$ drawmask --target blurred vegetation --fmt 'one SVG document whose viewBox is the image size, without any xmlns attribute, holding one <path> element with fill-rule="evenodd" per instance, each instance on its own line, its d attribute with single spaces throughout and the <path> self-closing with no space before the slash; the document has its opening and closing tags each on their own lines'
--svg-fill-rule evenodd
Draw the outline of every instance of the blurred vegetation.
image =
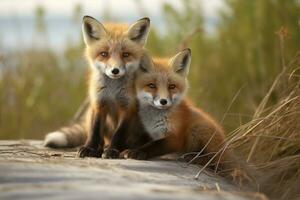
<svg viewBox="0 0 300 200">
<path fill-rule="evenodd" d="M 221 120 L 225 112 L 236 94 L 239 93 L 232 106 L 223 123 L 227 131 L 229 131 L 250 120 L 259 103 L 277 74 L 281 71 L 281 65 L 280 50 L 277 36 L 275 33 L 282 25 L 288 30 L 289 34 L 285 44 L 286 49 L 285 54 L 286 59 L 291 59 L 299 49 L 300 39 L 299 13 L 300 9 L 299 1 L 294 0 L 288 1 L 280 0 L 246 1 L 226 0 L 227 9 L 220 11 L 220 20 L 217 26 L 216 33 L 209 33 L 201 32 L 191 37 L 188 45 L 192 50 L 192 64 L 190 76 L 191 87 L 190 94 L 197 104 L 203 107 Z M 165 37 L 159 38 L 154 33 L 148 42 L 150 50 L 157 55 L 166 55 L 173 54 L 175 49 L 185 36 L 198 27 L 204 27 L 204 21 L 200 11 L 202 6 L 196 1 L 183 1 L 184 5 L 184 11 L 178 11 L 169 5 L 164 5 L 165 22 L 168 34 Z M 272 98 L 276 99 L 276 94 L 273 94 Z"/>
<path fill-rule="evenodd" d="M 37 7 L 35 14 L 35 28 L 33 36 L 39 42 L 34 47 L 23 50 L 21 48 L 9 53 L 6 52 L 0 53 L 0 139 L 31 138 L 42 138 L 47 131 L 52 130 L 66 123 L 72 116 L 84 98 L 86 93 L 86 71 L 87 67 L 82 55 L 83 49 L 83 43 L 75 44 L 70 41 L 66 38 L 66 49 L 55 51 L 49 48 L 49 43 L 44 18 L 46 13 L 43 7 Z M 75 7 L 74 19 L 80 20 L 76 22 L 81 24 L 81 19 L 77 19 L 80 11 L 80 7 Z M 80 32 L 77 37 L 81 36 Z"/>
<path fill-rule="evenodd" d="M 204 18 L 199 0 L 182 1 L 183 9 L 179 11 L 167 3 L 163 5 L 163 22 L 166 28 L 166 35 L 160 35 L 153 24 L 147 47 L 154 56 L 165 56 L 174 54 L 177 50 L 189 46 L 192 50 L 193 57 L 190 78 L 190 97 L 200 106 L 221 120 L 229 105 L 231 105 L 230 111 L 226 115 L 223 125 L 228 132 L 234 129 L 239 125 L 249 121 L 274 78 L 281 69 L 279 45 L 275 32 L 282 26 L 286 27 L 289 33 L 286 43 L 285 58 L 291 58 L 299 48 L 300 36 L 299 19 L 298 14 L 300 10 L 299 2 L 295 0 L 286 1 L 282 0 L 248 1 L 227 0 L 225 8 L 220 11 L 220 19 L 214 33 L 204 31 Z M 41 138 L 45 132 L 52 130 L 67 121 L 85 96 L 85 71 L 87 67 L 82 55 L 83 43 L 76 44 L 66 38 L 66 49 L 57 51 L 49 48 L 38 48 L 42 46 L 49 46 L 44 19 L 47 14 L 43 7 L 37 7 L 35 13 L 35 37 L 41 38 L 44 43 L 27 50 L 18 50 L 2 57 L 2 64 L 0 82 L 1 94 L 0 124 L 1 138 Z M 80 5 L 74 5 L 73 23 L 81 23 L 82 9 Z M 143 15 L 147 14 L 141 3 L 136 2 Z M 108 10 L 104 17 L 108 20 L 110 15 Z M 277 97 L 275 92 L 272 97 L 275 101 Z M 82 37 L 80 32 L 77 37 Z"/>
<path fill-rule="evenodd" d="M 300 180 L 299 112 L 300 108 L 299 100 L 300 38 L 300 29 L 299 22 L 300 4 L 298 0 L 254 0 L 250 1 L 225 0 L 226 6 L 220 13 L 220 18 L 214 32 L 204 32 L 205 21 L 201 11 L 201 4 L 195 0 L 182 0 L 183 10 L 179 10 L 166 3 L 163 8 L 164 14 L 163 22 L 166 29 L 166 35 L 160 35 L 153 24 L 147 47 L 154 56 L 166 56 L 174 54 L 177 50 L 188 47 L 192 48 L 192 65 L 189 77 L 190 83 L 190 96 L 196 103 L 217 118 L 225 128 L 230 142 L 237 150 L 240 155 L 264 175 L 258 180 L 263 190 L 273 198 L 284 199 L 292 199 L 293 194 L 299 194 L 298 188 L 290 186 L 299 186 Z M 35 32 L 35 37 L 41 37 L 46 43 L 33 48 L 0 54 L 0 139 L 25 138 L 42 138 L 46 132 L 56 129 L 70 120 L 86 95 L 86 73 L 87 65 L 83 58 L 83 45 L 82 41 L 77 44 L 66 38 L 66 49 L 56 51 L 49 48 L 40 48 L 40 46 L 48 46 L 47 33 L 44 20 L 46 12 L 41 6 L 36 9 Z M 73 23 L 81 23 L 82 9 L 80 5 L 75 5 L 74 10 Z M 137 0 L 136 3 L 144 16 L 147 12 Z M 111 16 L 107 8 L 104 18 L 109 20 Z M 77 37 L 82 37 L 80 32 Z"/>
</svg>

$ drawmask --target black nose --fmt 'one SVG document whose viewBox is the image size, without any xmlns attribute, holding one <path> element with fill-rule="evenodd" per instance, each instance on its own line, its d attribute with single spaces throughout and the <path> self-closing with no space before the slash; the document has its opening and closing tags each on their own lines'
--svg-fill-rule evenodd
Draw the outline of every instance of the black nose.
<svg viewBox="0 0 300 200">
<path fill-rule="evenodd" d="M 161 105 L 166 105 L 167 104 L 167 100 L 165 99 L 161 99 L 160 102 Z"/>
<path fill-rule="evenodd" d="M 113 74 L 117 75 L 119 73 L 119 69 L 118 68 L 114 68 L 112 71 Z"/>
</svg>

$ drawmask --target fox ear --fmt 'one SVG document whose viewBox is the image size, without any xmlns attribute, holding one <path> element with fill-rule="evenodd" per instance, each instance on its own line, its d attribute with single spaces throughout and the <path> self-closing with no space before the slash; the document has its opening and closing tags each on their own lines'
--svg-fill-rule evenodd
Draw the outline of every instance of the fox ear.
<svg viewBox="0 0 300 200">
<path fill-rule="evenodd" d="M 153 68 L 154 66 L 153 61 L 150 56 L 146 53 L 145 52 L 140 61 L 140 65 L 139 65 L 141 70 L 144 72 L 150 72 Z"/>
<path fill-rule="evenodd" d="M 150 28 L 150 19 L 148 18 L 142 18 L 130 26 L 127 33 L 129 38 L 135 42 L 136 42 L 141 45 L 142 45 L 143 47 L 146 42 Z"/>
<path fill-rule="evenodd" d="M 98 21 L 92 17 L 88 16 L 84 16 L 83 18 L 82 29 L 84 41 L 86 45 L 89 45 L 95 41 L 101 39 L 106 33 L 106 31 L 103 25 Z"/>
<path fill-rule="evenodd" d="M 188 47 L 188 49 L 185 49 L 178 53 L 170 59 L 170 64 L 174 71 L 175 72 L 181 75 L 186 76 L 188 74 L 191 61 L 191 51 Z"/>
</svg>

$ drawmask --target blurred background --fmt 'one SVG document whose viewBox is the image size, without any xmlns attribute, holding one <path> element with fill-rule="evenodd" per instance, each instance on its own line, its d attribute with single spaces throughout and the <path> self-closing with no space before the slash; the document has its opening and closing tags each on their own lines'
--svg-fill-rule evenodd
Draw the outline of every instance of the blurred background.
<svg viewBox="0 0 300 200">
<path fill-rule="evenodd" d="M 171 55 L 183 47 L 188 46 L 192 49 L 192 64 L 190 76 L 190 97 L 200 106 L 221 121 L 227 132 L 231 131 L 252 119 L 253 114 L 272 83 L 276 75 L 281 71 L 280 44 L 276 33 L 282 26 L 288 30 L 288 36 L 285 41 L 285 50 L 284 55 L 288 60 L 295 55 L 300 46 L 300 29 L 299 22 L 300 0 L 250 0 L 246 1 L 230 0 L 213 0 L 209 1 L 199 0 L 135 0 L 112 0 L 108 1 L 98 0 L 81 1 L 77 0 L 28 0 L 24 1 L 12 0 L 0 0 L 0 139 L 27 138 L 42 138 L 46 132 L 53 130 L 67 123 L 74 114 L 86 95 L 86 71 L 88 67 L 83 56 L 83 45 L 81 33 L 81 20 L 84 15 L 91 15 L 101 21 L 126 22 L 131 23 L 144 16 L 149 16 L 152 21 L 152 31 L 146 46 L 154 56 L 164 56 Z M 270 98 L 276 101 L 277 95 L 275 91 Z"/>
<path fill-rule="evenodd" d="M 300 196 L 300 71 L 300 0 L 150 0 L 88 0 L 84 1 L 76 0 L 0 0 L 0 139 L 20 139 L 25 138 L 42 139 L 47 132 L 52 131 L 69 122 L 86 96 L 86 72 L 88 67 L 83 55 L 84 47 L 81 34 L 81 20 L 84 15 L 90 15 L 102 22 L 108 21 L 132 23 L 138 19 L 149 15 L 153 27 L 146 46 L 154 56 L 168 56 L 183 48 L 188 47 L 192 48 L 192 64 L 189 76 L 190 86 L 189 95 L 197 105 L 213 115 L 225 128 L 229 146 L 235 148 L 237 154 L 252 168 L 258 188 L 273 199 L 295 199 Z"/>
</svg>

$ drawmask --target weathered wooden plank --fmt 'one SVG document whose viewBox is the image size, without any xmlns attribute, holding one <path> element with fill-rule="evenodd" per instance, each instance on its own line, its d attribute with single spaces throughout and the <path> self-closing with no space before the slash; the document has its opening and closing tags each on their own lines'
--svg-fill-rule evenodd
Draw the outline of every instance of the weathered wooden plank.
<svg viewBox="0 0 300 200">
<path fill-rule="evenodd" d="M 198 181 L 193 178 L 200 168 L 192 165 L 183 167 L 183 164 L 175 161 L 165 161 L 161 160 L 149 161 L 121 160 L 110 160 L 89 158 L 85 159 L 76 158 L 76 149 L 66 150 L 56 150 L 44 148 L 41 141 L 26 140 L 28 141 L 0 141 L 0 199 L 63 199 L 199 199 L 208 200 L 231 199 L 246 199 L 246 195 L 230 192 L 235 190 L 235 187 L 220 178 L 203 173 Z"/>
</svg>

